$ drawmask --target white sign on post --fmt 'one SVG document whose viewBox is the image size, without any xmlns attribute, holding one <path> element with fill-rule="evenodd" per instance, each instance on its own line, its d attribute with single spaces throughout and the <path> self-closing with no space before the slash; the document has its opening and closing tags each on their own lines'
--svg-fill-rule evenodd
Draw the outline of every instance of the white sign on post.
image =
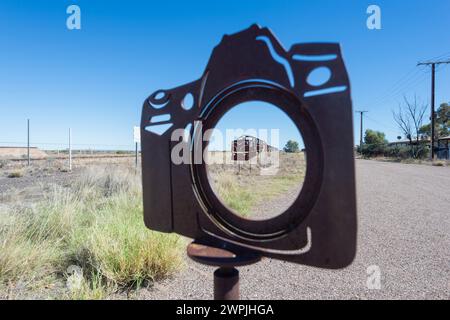
<svg viewBox="0 0 450 320">
<path fill-rule="evenodd" d="M 136 126 L 135 125 L 133 129 L 134 135 L 134 142 L 136 143 L 140 143 L 141 139 L 140 138 L 140 127 Z"/>
</svg>

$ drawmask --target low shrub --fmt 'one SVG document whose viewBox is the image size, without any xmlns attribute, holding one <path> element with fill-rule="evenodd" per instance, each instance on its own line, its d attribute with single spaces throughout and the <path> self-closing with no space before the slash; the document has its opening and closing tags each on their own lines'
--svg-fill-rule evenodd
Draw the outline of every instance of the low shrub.
<svg viewBox="0 0 450 320">
<path fill-rule="evenodd" d="M 14 171 L 10 172 L 7 176 L 9 177 L 7 178 L 19 178 L 24 176 L 24 175 L 23 171 L 19 170 Z"/>
<path fill-rule="evenodd" d="M 447 166 L 446 165 L 445 161 L 435 161 L 431 164 L 434 166 L 441 167 Z"/>
<path fill-rule="evenodd" d="M 385 157 L 392 158 L 400 160 L 413 159 L 418 159 L 418 160 L 427 158 L 429 154 L 429 150 L 427 146 L 422 145 L 418 146 L 413 145 L 411 146 L 402 146 L 382 144 L 367 144 L 362 147 L 362 155 L 367 158 L 381 157 Z M 361 151 L 359 147 L 357 151 Z"/>
<path fill-rule="evenodd" d="M 0 169 L 5 168 L 8 164 L 8 160 L 4 159 L 0 159 Z"/>
</svg>

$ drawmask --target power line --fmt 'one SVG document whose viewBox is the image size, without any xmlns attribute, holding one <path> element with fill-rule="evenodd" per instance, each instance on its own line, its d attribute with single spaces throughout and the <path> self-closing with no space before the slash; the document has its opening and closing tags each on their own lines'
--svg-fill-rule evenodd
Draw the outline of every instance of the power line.
<svg viewBox="0 0 450 320">
<path fill-rule="evenodd" d="M 407 73 L 403 76 L 397 81 L 387 90 L 386 89 L 385 93 L 373 100 L 373 102 L 376 102 L 384 100 L 384 99 L 403 86 L 407 82 L 419 75 L 420 75 L 420 71 L 416 68 L 414 68 Z"/>
<path fill-rule="evenodd" d="M 414 76 L 408 81 L 406 82 L 401 86 L 396 89 L 392 90 L 393 91 L 389 94 L 377 100 L 375 100 L 374 104 L 382 104 L 391 100 L 396 96 L 400 94 L 405 92 L 405 91 L 417 88 L 418 85 L 422 84 L 429 74 L 431 74 L 431 70 L 428 70 L 428 71 L 421 73 L 420 72 Z M 440 66 L 436 66 L 436 73 L 437 73 L 441 71 L 447 67 L 449 65 L 438 65 Z M 416 76 L 419 75 L 418 77 Z"/>
<path fill-rule="evenodd" d="M 442 54 L 431 58 L 427 60 L 424 61 L 426 62 L 430 62 L 438 60 L 445 60 L 449 58 L 450 58 L 450 51 L 447 52 Z"/>
<path fill-rule="evenodd" d="M 444 60 L 440 61 L 434 61 L 420 62 L 417 64 L 418 66 L 423 65 L 429 65 L 433 66 L 434 65 L 449 64 L 450 62 L 450 60 Z"/>
<path fill-rule="evenodd" d="M 424 80 L 426 76 L 420 71 L 424 71 L 416 68 L 411 69 L 405 74 L 392 84 L 393 85 L 380 96 L 375 98 L 371 103 L 375 105 L 383 103 L 388 101 L 406 89 L 410 89 L 414 88 Z M 448 51 L 430 59 L 425 62 L 429 62 L 435 60 L 443 60 L 450 59 L 450 51 Z"/>
<path fill-rule="evenodd" d="M 427 74 L 419 71 L 415 74 L 409 79 L 398 86 L 396 87 L 391 88 L 391 90 L 385 95 L 373 101 L 373 104 L 380 104 L 386 102 L 390 100 L 401 93 L 406 91 L 406 90 L 414 88 L 419 84 L 426 78 Z"/>
<path fill-rule="evenodd" d="M 394 128 L 394 127 L 383 123 L 366 115 L 366 118 L 371 121 L 378 124 L 379 125 L 391 130 L 398 130 L 398 128 Z"/>
</svg>

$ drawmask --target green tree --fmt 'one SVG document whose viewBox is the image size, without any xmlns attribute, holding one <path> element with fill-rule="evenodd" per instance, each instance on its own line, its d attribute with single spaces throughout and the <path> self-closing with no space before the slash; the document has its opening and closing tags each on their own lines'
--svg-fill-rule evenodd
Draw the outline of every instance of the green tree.
<svg viewBox="0 0 450 320">
<path fill-rule="evenodd" d="M 286 144 L 284 148 L 284 151 L 288 153 L 294 153 L 299 152 L 299 146 L 298 142 L 291 140 L 289 140 Z"/>
<path fill-rule="evenodd" d="M 364 140 L 365 144 L 376 144 L 378 145 L 383 144 L 387 144 L 388 142 L 385 137 L 385 133 L 379 131 L 375 131 L 370 129 L 367 129 L 365 133 Z"/>
<path fill-rule="evenodd" d="M 363 146 L 358 150 L 366 157 L 372 157 L 381 156 L 385 153 L 387 146 L 388 141 L 387 141 L 383 132 L 382 132 L 369 129 L 365 131 L 364 142 Z"/>
<path fill-rule="evenodd" d="M 437 138 L 442 137 L 450 135 L 450 103 L 442 103 L 436 112 L 435 117 L 436 115 L 435 122 L 435 132 Z M 431 123 L 422 126 L 419 131 L 421 135 L 428 136 L 426 137 L 431 137 Z"/>
</svg>

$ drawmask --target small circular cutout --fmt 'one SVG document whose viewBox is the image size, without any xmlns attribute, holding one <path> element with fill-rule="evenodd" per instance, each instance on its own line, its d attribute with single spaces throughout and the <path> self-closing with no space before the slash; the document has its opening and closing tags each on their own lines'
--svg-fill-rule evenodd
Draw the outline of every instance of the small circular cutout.
<svg viewBox="0 0 450 320">
<path fill-rule="evenodd" d="M 154 95 L 154 99 L 157 100 L 162 100 L 165 96 L 165 92 L 163 91 L 159 91 Z"/>
<path fill-rule="evenodd" d="M 331 77 L 331 70 L 327 67 L 320 67 L 313 69 L 309 74 L 307 78 L 307 83 L 312 86 L 319 86 L 323 85 L 329 81 Z"/>
<path fill-rule="evenodd" d="M 194 103 L 194 98 L 192 94 L 191 93 L 187 93 L 183 99 L 181 104 L 182 108 L 186 110 L 190 110 L 193 107 Z"/>
</svg>

